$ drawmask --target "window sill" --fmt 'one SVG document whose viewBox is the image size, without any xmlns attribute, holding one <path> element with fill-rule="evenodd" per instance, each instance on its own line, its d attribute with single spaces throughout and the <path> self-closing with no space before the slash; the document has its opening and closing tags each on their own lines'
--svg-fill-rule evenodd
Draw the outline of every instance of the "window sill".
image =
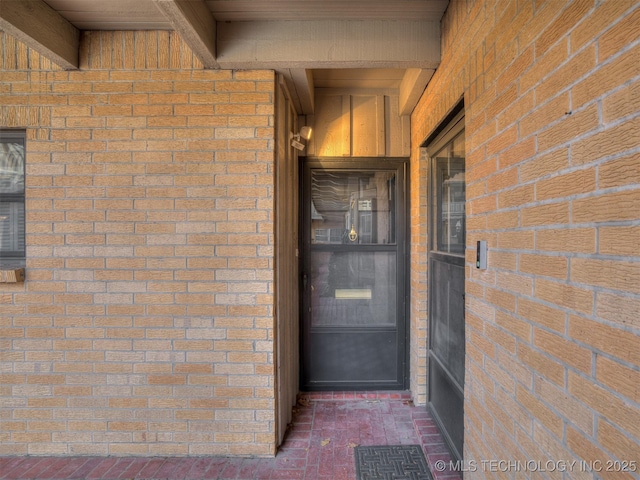
<svg viewBox="0 0 640 480">
<path fill-rule="evenodd" d="M 15 268 L 13 269 L 0 269 L 0 283 L 18 283 L 24 282 L 25 278 L 25 268 Z"/>
</svg>

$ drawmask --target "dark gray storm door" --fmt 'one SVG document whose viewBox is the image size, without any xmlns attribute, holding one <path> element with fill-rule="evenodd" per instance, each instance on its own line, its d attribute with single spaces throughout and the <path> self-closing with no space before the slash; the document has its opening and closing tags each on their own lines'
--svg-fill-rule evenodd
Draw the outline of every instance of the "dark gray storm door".
<svg viewBox="0 0 640 480">
<path fill-rule="evenodd" d="M 429 302 L 428 406 L 455 460 L 461 460 L 463 455 L 464 425 L 465 328 L 465 159 L 464 118 L 461 111 L 437 139 L 427 148 L 430 161 L 431 192 L 430 202 Z"/>
<path fill-rule="evenodd" d="M 303 225 L 303 247 L 302 298 L 301 390 L 405 389 L 407 375 L 407 332 L 405 322 L 405 230 L 405 181 L 406 161 L 395 159 L 307 159 L 304 164 L 302 217 Z"/>
</svg>

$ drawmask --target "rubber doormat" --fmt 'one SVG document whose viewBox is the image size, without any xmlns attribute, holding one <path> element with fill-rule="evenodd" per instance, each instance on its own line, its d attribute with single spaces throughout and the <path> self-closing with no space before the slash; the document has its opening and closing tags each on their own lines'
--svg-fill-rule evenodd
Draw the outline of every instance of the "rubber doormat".
<svg viewBox="0 0 640 480">
<path fill-rule="evenodd" d="M 395 446 L 359 446 L 354 448 L 355 454 L 357 480 L 375 480 L 379 479 L 390 480 L 433 480 L 421 446 L 417 445 L 397 445 Z"/>
</svg>

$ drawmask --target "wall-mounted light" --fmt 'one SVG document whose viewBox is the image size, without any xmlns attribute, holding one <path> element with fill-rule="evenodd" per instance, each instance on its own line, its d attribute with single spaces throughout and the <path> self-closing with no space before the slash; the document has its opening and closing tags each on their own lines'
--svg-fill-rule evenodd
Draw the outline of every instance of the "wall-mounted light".
<svg viewBox="0 0 640 480">
<path fill-rule="evenodd" d="M 308 141 L 311 137 L 312 131 L 311 127 L 307 126 L 302 126 L 298 134 L 290 134 L 291 146 L 295 148 L 300 151 L 303 151 L 306 145 L 300 141 L 303 140 Z"/>
</svg>

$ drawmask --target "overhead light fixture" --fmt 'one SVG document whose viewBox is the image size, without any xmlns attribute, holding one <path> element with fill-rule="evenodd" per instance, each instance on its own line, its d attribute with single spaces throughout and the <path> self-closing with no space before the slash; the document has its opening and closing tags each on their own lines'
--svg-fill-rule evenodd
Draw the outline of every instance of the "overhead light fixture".
<svg viewBox="0 0 640 480">
<path fill-rule="evenodd" d="M 302 126 L 298 134 L 290 134 L 291 146 L 295 148 L 300 151 L 303 151 L 306 145 L 300 141 L 303 140 L 308 141 L 311 137 L 312 131 L 311 127 L 307 126 Z"/>
</svg>

